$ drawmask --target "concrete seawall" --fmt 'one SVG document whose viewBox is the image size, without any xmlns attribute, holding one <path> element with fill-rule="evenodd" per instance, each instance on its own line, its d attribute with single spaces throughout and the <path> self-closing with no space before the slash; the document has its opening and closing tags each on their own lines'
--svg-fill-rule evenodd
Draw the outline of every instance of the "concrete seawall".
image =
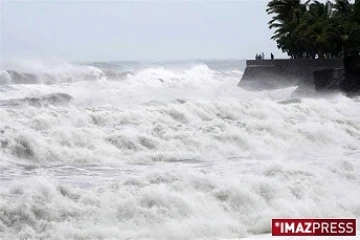
<svg viewBox="0 0 360 240">
<path fill-rule="evenodd" d="M 278 60 L 246 60 L 246 68 L 242 78 L 238 85 L 243 88 L 251 90 L 260 90 L 281 88 L 294 86 L 314 88 L 314 79 L 313 75 L 314 71 L 331 68 L 343 67 L 343 59 L 280 59 Z"/>
</svg>

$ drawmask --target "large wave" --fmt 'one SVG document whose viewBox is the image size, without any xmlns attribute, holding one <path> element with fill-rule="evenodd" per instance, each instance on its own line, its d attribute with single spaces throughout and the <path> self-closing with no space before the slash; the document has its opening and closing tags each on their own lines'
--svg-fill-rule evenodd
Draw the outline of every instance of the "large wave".
<svg viewBox="0 0 360 240">
<path fill-rule="evenodd" d="M 106 79 L 107 80 L 121 80 L 130 72 L 124 71 L 117 71 L 106 67 L 102 68 L 95 67 L 90 65 L 80 64 L 56 63 L 58 64 L 45 64 L 41 62 L 30 61 L 13 64 L 6 64 L 10 68 L 0 71 L 0 84 L 53 84 L 68 83 L 82 81 L 97 81 Z"/>
<path fill-rule="evenodd" d="M 31 106 L 24 108 L 0 108 L 1 121 L 0 128 L 1 151 L 14 157 L 13 160 L 31 164 L 51 165 L 56 164 L 109 164 L 166 162 L 184 161 L 188 159 L 204 160 L 208 161 L 214 157 L 264 159 L 306 158 L 324 154 L 329 155 L 337 153 L 357 151 L 360 141 L 359 103 L 342 97 L 341 100 L 303 100 L 299 102 L 286 103 L 255 99 L 246 101 L 233 99 L 210 101 L 193 100 L 185 101 L 176 100 L 168 103 L 160 102 L 151 102 L 124 109 L 115 107 L 85 108 L 55 106 L 51 108 Z"/>
<path fill-rule="evenodd" d="M 11 84 L 0 85 L 0 89 L 3 93 L 0 97 L 3 100 L 10 100 L 24 98 L 40 98 L 44 95 L 48 94 L 67 93 L 74 97 L 74 102 L 82 106 L 88 105 L 92 106 L 97 105 L 99 106 L 109 104 L 117 106 L 132 105 L 149 101 L 164 101 L 178 99 L 183 99 L 205 97 L 210 98 L 233 94 L 238 96 L 236 84 L 240 81 L 242 71 L 236 69 L 217 71 L 210 69 L 207 65 L 201 64 L 197 64 L 189 67 L 179 66 L 173 67 L 165 66 L 147 66 L 142 68 L 136 69 L 129 67 L 118 70 L 114 68 L 106 70 L 117 73 L 111 78 L 104 74 L 104 70 L 90 66 L 83 66 L 75 65 L 51 67 L 41 65 L 31 71 L 35 72 L 27 75 L 34 76 L 33 84 L 12 84 L 17 81 L 8 76 L 6 82 Z M 31 68 L 21 67 L 22 71 L 30 71 Z M 94 73 L 94 78 L 86 78 L 90 73 Z M 52 74 L 47 80 L 43 80 L 42 76 L 48 76 Z M 3 71 L 4 76 L 10 71 Z M 42 73 L 48 71 L 45 75 Z M 65 76 L 71 76 L 69 79 Z M 43 84 L 47 82 L 52 84 Z M 74 77 L 80 75 L 82 77 Z M 101 67 L 105 68 L 104 64 Z"/>
<path fill-rule="evenodd" d="M 142 104 L 128 109 L 109 107 L 85 109 L 62 107 L 1 109 L 0 135 L 2 168 L 7 175 L 3 182 L 7 187 L 0 190 L 2 197 L 0 204 L 0 236 L 4 239 L 16 236 L 31 239 L 173 239 L 239 238 L 252 234 L 269 233 L 271 217 L 360 217 L 360 166 L 359 157 L 360 133 L 359 102 L 341 96 L 333 99 L 306 99 L 295 101 L 248 100 L 196 101 Z"/>
<path fill-rule="evenodd" d="M 0 239 L 213 239 L 236 238 L 270 232 L 270 219 L 276 217 L 360 217 L 360 211 L 360 110 L 360 101 L 339 95 L 328 97 L 293 99 L 289 96 L 295 88 L 272 91 L 248 92 L 236 87 L 242 73 L 237 69 L 215 70 L 204 64 L 197 64 L 187 68 L 149 67 L 130 71 L 122 81 L 98 80 L 56 84 L 7 84 L 0 87 L 0 181 Z"/>
<path fill-rule="evenodd" d="M 83 81 L 91 81 L 110 80 L 117 81 L 127 79 L 140 79 L 148 81 L 154 80 L 157 82 L 168 84 L 174 83 L 174 81 L 181 82 L 185 84 L 190 80 L 195 82 L 199 79 L 209 77 L 208 74 L 213 74 L 207 66 L 203 64 L 193 64 L 187 63 L 180 67 L 173 64 L 167 65 L 167 69 L 155 64 L 146 64 L 140 68 L 139 66 L 121 62 L 117 63 L 88 63 L 78 64 L 60 63 L 54 64 L 31 61 L 7 64 L 8 69 L 0 71 L 0 84 L 54 84 L 69 83 Z M 189 66 L 194 67 L 191 71 L 187 71 Z"/>
</svg>

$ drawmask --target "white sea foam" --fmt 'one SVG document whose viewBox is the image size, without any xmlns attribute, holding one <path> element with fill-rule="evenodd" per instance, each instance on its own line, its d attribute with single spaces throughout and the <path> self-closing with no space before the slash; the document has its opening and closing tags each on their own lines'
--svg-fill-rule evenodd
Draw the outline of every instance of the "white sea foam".
<svg viewBox="0 0 360 240">
<path fill-rule="evenodd" d="M 88 65 L 77 65 L 60 62 L 54 62 L 46 63 L 39 61 L 26 61 L 7 62 L 5 66 L 7 68 L 0 71 L 0 85 L 5 84 L 53 84 L 68 83 L 82 81 L 98 81 L 107 79 L 112 80 L 121 80 L 121 78 L 126 76 L 126 72 L 117 72 L 107 68 L 100 68 Z"/>
<path fill-rule="evenodd" d="M 8 84 L 0 87 L 0 166 L 1 170 L 0 205 L 0 239 L 215 239 L 236 238 L 269 233 L 271 217 L 354 217 L 359 219 L 360 213 L 360 112 L 360 101 L 339 95 L 317 98 L 291 99 L 292 88 L 258 92 L 248 92 L 236 87 L 241 75 L 239 70 L 213 70 L 202 63 L 189 68 L 172 68 L 161 66 L 129 72 L 122 81 L 109 81 L 105 79 L 48 85 Z M 63 102 L 56 93 L 70 94 L 73 98 Z"/>
</svg>

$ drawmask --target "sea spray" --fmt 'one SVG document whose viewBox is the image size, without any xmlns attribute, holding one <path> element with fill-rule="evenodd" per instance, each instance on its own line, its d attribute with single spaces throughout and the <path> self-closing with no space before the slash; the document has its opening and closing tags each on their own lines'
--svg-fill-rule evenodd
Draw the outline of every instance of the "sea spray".
<svg viewBox="0 0 360 240">
<path fill-rule="evenodd" d="M 118 79 L 80 79 L 68 82 L 60 80 L 50 85 L 43 82 L 32 84 L 14 84 L 9 81 L 0 86 L 0 166 L 1 170 L 0 207 L 0 239 L 213 239 L 236 238 L 270 232 L 270 220 L 275 217 L 360 217 L 360 162 L 360 104 L 358 100 L 336 95 L 325 97 L 292 99 L 291 94 L 296 87 L 271 91 L 249 92 L 236 87 L 242 73 L 239 68 L 223 69 L 224 63 L 219 63 L 220 67 L 197 64 L 164 65 L 124 68 L 117 64 L 91 66 L 127 72 Z M 26 72 L 38 74 L 40 68 L 29 67 Z M 71 65 L 71 69 L 82 69 L 83 65 Z M 58 70 L 49 70 L 50 75 Z"/>
</svg>

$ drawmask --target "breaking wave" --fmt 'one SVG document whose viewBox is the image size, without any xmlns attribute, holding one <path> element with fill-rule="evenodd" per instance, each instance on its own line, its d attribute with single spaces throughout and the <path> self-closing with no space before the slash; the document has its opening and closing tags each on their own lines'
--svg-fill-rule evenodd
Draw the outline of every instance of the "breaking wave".
<svg viewBox="0 0 360 240">
<path fill-rule="evenodd" d="M 128 73 L 118 73 L 112 70 L 100 69 L 92 67 L 85 67 L 80 71 L 69 72 L 47 73 L 41 72 L 37 73 L 33 73 L 23 72 L 11 70 L 6 70 L 0 71 L 0 84 L 51 84 L 68 83 L 80 81 L 87 81 L 110 80 L 120 80 L 124 78 Z"/>
<path fill-rule="evenodd" d="M 202 79 L 206 78 L 210 74 L 226 74 L 226 72 L 219 72 L 213 71 L 204 64 L 200 64 L 192 65 L 189 71 L 188 64 L 179 67 L 171 65 L 166 68 L 155 65 L 147 64 L 150 66 L 140 68 L 137 66 L 123 66 L 123 63 L 93 64 L 89 63 L 85 64 L 47 64 L 36 62 L 31 62 L 31 64 L 26 62 L 21 64 L 7 64 L 9 69 L 0 71 L 0 84 L 56 84 L 77 82 L 84 81 L 98 81 L 102 80 L 119 81 L 127 79 L 139 80 L 140 79 L 151 82 L 152 79 L 160 83 L 171 84 L 171 82 L 180 82 L 184 83 L 202 78 Z M 229 73 L 239 74 L 233 71 L 226 71 Z"/>
<path fill-rule="evenodd" d="M 282 159 L 295 158 L 311 158 L 322 153 L 328 155 L 343 152 L 356 152 L 360 144 L 359 103 L 344 98 L 337 104 L 326 100 L 303 100 L 299 102 L 287 103 L 264 100 L 237 100 L 231 99 L 218 101 L 177 101 L 166 103 L 156 102 L 146 103 L 125 109 L 113 107 L 89 108 L 81 109 L 74 107 L 55 106 L 48 108 L 29 105 L 25 108 L 0 108 L 2 119 L 0 126 L 0 139 L 3 153 L 10 154 L 14 160 L 30 164 L 52 165 L 71 164 L 108 164 L 115 165 L 127 163 L 144 164 L 158 162 L 178 162 L 190 160 L 203 161 L 216 161 L 216 158 Z M 49 95 L 51 101 L 68 101 L 71 97 L 67 95 Z"/>
<path fill-rule="evenodd" d="M 235 238 L 270 233 L 270 219 L 277 217 L 346 217 L 360 219 L 360 100 L 345 97 L 340 94 L 325 97 L 292 99 L 291 94 L 295 88 L 256 92 L 248 92 L 236 87 L 241 76 L 241 69 L 216 70 L 204 64 L 196 64 L 189 67 L 147 66 L 140 69 L 126 69 L 112 66 L 111 71 L 128 73 L 119 82 L 103 79 L 66 82 L 59 80 L 49 85 L 42 81 L 35 84 L 3 84 L 0 88 L 0 197 L 0 239 L 123 239 L 216 239 Z"/>
</svg>

